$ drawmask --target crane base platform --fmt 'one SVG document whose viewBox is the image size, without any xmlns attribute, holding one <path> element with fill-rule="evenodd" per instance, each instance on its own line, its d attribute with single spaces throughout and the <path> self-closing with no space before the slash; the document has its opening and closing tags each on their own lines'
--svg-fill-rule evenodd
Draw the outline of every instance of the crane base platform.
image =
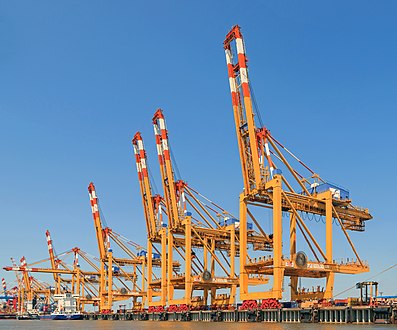
<svg viewBox="0 0 397 330">
<path fill-rule="evenodd" d="M 330 323 L 334 324 L 341 323 L 368 324 L 376 323 L 389 324 L 397 324 L 397 307 L 389 306 L 330 306 L 315 308 L 316 307 L 303 308 L 297 307 L 289 308 L 267 309 L 256 309 L 242 310 L 235 308 L 221 309 L 223 308 L 200 310 L 189 310 L 181 312 L 156 312 L 150 313 L 146 311 L 123 311 L 118 313 L 108 314 L 84 314 L 84 320 L 106 320 L 162 322 L 160 321 L 207 322 L 242 322 L 289 323 Z"/>
</svg>

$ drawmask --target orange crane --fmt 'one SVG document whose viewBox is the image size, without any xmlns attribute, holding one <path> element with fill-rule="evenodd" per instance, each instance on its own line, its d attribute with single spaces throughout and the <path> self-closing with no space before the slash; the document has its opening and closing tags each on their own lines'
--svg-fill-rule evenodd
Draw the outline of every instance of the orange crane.
<svg viewBox="0 0 397 330">
<path fill-rule="evenodd" d="M 26 258 L 23 256 L 20 260 L 20 267 L 16 266 L 15 260 L 12 257 L 11 259 L 14 265 L 13 267 L 4 267 L 5 270 L 22 271 L 23 273 L 23 279 L 21 282 L 22 285 L 18 287 L 18 312 L 21 314 L 28 312 L 32 312 L 36 308 L 35 303 L 37 296 L 44 293 L 47 302 L 49 301 L 51 293 L 49 289 L 39 283 L 34 277 L 29 275 L 29 270 L 27 266 Z"/>
<path fill-rule="evenodd" d="M 168 222 L 168 235 L 167 239 L 168 249 L 167 253 L 168 261 L 173 260 L 174 246 L 174 230 L 181 228 L 183 231 L 185 241 L 184 244 L 185 273 L 183 286 L 185 297 L 179 301 L 174 298 L 174 292 L 175 286 L 172 280 L 173 275 L 171 262 L 168 263 L 167 276 L 167 296 L 169 304 L 190 303 L 192 292 L 192 281 L 191 277 L 192 261 L 192 252 L 191 239 L 192 241 L 191 217 L 180 213 L 181 209 L 177 206 L 181 200 L 177 201 L 178 193 L 178 187 L 182 186 L 181 184 L 177 186 L 175 182 L 168 139 L 168 132 L 166 128 L 165 120 L 161 109 L 158 109 L 153 116 L 153 123 L 156 140 L 157 151 L 162 181 L 165 202 L 167 211 Z M 181 218 L 184 217 L 183 224 Z"/>
<path fill-rule="evenodd" d="M 158 109 L 154 115 L 153 122 L 156 139 L 157 151 L 164 194 L 164 202 L 168 221 L 166 244 L 166 249 L 162 246 L 162 255 L 167 254 L 167 288 L 166 292 L 168 305 L 194 305 L 199 306 L 208 304 L 208 294 L 211 293 L 211 304 L 230 304 L 235 302 L 235 294 L 238 283 L 238 279 L 235 270 L 236 247 L 238 247 L 238 221 L 218 205 L 213 203 L 213 208 L 201 201 L 202 195 L 181 180 L 175 181 L 165 120 L 162 110 Z M 144 209 L 148 207 L 146 202 L 148 194 L 148 189 L 144 190 L 145 184 L 144 176 L 147 172 L 146 152 L 144 150 L 141 136 L 137 134 L 133 142 L 137 163 L 138 177 L 140 181 L 142 194 L 146 194 L 143 198 Z M 184 261 L 183 273 L 175 272 L 172 261 L 175 253 Z M 164 305 L 164 273 L 160 281 L 153 281 L 152 286 L 163 291 L 162 301 Z M 266 240 L 251 232 L 253 238 L 261 243 L 261 248 L 267 248 Z M 184 295 L 183 299 L 177 299 L 174 294 L 174 290 L 184 290 Z M 258 284 L 267 282 L 267 277 L 259 276 L 253 280 Z M 203 250 L 203 264 L 193 248 Z M 227 289 L 229 294 L 216 294 L 218 289 Z M 219 267 L 219 271 L 224 272 L 226 276 L 222 277 L 216 271 L 215 266 Z M 193 296 L 193 291 L 203 291 L 201 296 Z M 187 211 L 190 207 L 194 213 Z M 146 210 L 145 215 L 150 214 Z"/>
<path fill-rule="evenodd" d="M 33 302 L 33 297 L 39 294 L 45 294 L 47 303 L 48 303 L 53 293 L 50 288 L 49 284 L 46 283 L 44 284 L 40 282 L 32 276 L 30 276 L 24 280 L 26 286 L 22 289 L 20 310 L 22 313 L 26 312 L 30 312 L 35 309 Z M 81 275 L 87 276 L 92 275 L 100 275 L 96 272 L 82 272 L 73 270 L 53 268 L 32 267 L 26 264 L 26 262 L 21 264 L 21 266 L 3 267 L 4 270 L 9 271 L 14 271 L 23 272 L 23 274 L 33 273 L 58 274 L 63 274 L 74 275 L 78 278 L 81 279 L 85 278 Z M 24 297 L 26 293 L 27 298 Z"/>
<path fill-rule="evenodd" d="M 226 36 L 224 43 L 233 110 L 244 185 L 244 189 L 240 196 L 240 296 L 241 300 L 275 298 L 282 299 L 284 277 L 289 275 L 291 282 L 291 299 L 333 298 L 334 273 L 355 274 L 368 271 L 369 267 L 360 258 L 346 230 L 364 231 L 365 221 L 372 218 L 367 209 L 363 209 L 352 205 L 347 191 L 322 179 L 287 148 L 274 138 L 266 127 L 258 127 L 254 121 L 260 114 L 254 112 L 251 87 L 248 74 L 247 60 L 243 38 L 239 26 L 235 25 Z M 257 227 L 262 228 L 250 207 L 256 206 L 272 209 L 273 233 L 267 234 L 260 228 L 261 233 L 269 238 L 272 246 L 272 254 L 264 260 L 251 260 L 247 255 L 249 244 L 247 240 L 249 234 L 246 230 L 247 217 L 251 218 Z M 337 263 L 333 257 L 333 223 L 338 224 L 357 259 L 346 263 Z M 325 252 L 302 218 L 304 214 L 325 217 Z M 272 289 L 262 292 L 250 292 L 249 279 L 257 274 L 266 274 L 272 277 Z M 298 278 L 326 278 L 325 290 L 314 290 L 310 292 L 298 288 Z M 290 218 L 289 230 L 290 234 L 289 249 L 289 256 L 283 256 L 283 229 L 282 212 L 287 212 Z M 297 229 L 299 231 L 315 260 L 310 260 L 304 251 L 297 251 Z M 291 159 L 310 173 L 311 178 L 306 178 L 294 168 L 287 159 Z"/>
<path fill-rule="evenodd" d="M 148 174 L 147 157 L 141 133 L 137 132 L 132 140 L 133 149 L 135 154 L 137 171 L 141 194 L 148 236 L 147 249 L 147 297 L 149 306 L 153 306 L 157 305 L 162 306 L 166 306 L 167 288 L 166 276 L 167 268 L 167 253 L 166 249 L 167 239 L 166 225 L 163 223 L 162 214 L 162 198 L 159 194 L 153 195 L 150 180 Z M 153 249 L 161 256 L 161 284 L 157 291 L 152 285 L 153 279 Z M 157 302 L 153 300 L 153 297 L 160 295 L 160 300 Z M 160 242 L 160 250 L 154 245 Z M 173 263 L 173 267 L 178 267 L 181 265 Z"/>
<path fill-rule="evenodd" d="M 141 193 L 142 201 L 144 209 L 148 237 L 155 237 L 158 233 L 158 231 L 161 227 L 161 221 L 159 218 L 159 210 L 161 210 L 158 206 L 162 199 L 160 195 L 153 196 L 150 181 L 148 174 L 147 161 L 147 157 L 146 152 L 144 148 L 143 140 L 140 132 L 137 132 L 132 140 L 133 149 L 135 154 L 137 170 Z"/>
<path fill-rule="evenodd" d="M 148 232 L 148 240 L 147 263 L 148 267 L 147 290 L 148 302 L 149 306 L 163 306 L 166 304 L 167 290 L 167 281 L 166 277 L 167 267 L 167 230 L 166 232 L 167 224 L 164 222 L 162 209 L 164 205 L 164 200 L 159 194 L 152 195 L 151 186 L 148 174 L 147 158 L 141 134 L 138 131 L 133 138 L 132 143 L 136 159 L 136 165 L 141 191 L 141 195 Z M 161 269 L 161 275 L 160 286 L 157 277 L 153 272 L 153 265 Z M 176 261 L 172 261 L 172 267 L 174 273 L 180 270 L 180 262 Z M 153 297 L 161 296 L 160 301 L 154 301 Z M 155 245 L 156 243 L 160 244 L 159 249 Z M 157 281 L 154 284 L 153 280 Z"/>
<path fill-rule="evenodd" d="M 18 287 L 22 287 L 23 284 L 21 279 L 20 276 L 19 272 L 15 271 L 15 274 L 17 282 Z M 12 265 L 16 267 L 17 265 L 15 260 L 12 256 L 10 259 L 12 263 Z"/>
<path fill-rule="evenodd" d="M 51 236 L 49 230 L 47 230 L 46 233 L 46 237 L 48 250 L 50 258 L 51 263 L 51 267 L 54 269 L 57 269 L 59 264 L 55 258 L 54 254 L 52 241 Z M 61 278 L 58 273 L 53 273 L 53 277 L 55 282 L 55 294 L 60 294 L 61 292 Z"/>
<path fill-rule="evenodd" d="M 64 275 L 71 275 L 72 279 L 63 278 L 59 281 L 62 283 L 70 283 L 72 284 L 70 289 L 63 285 L 59 292 L 62 293 L 66 292 L 78 295 L 78 305 L 83 306 L 79 309 L 83 310 L 85 304 L 96 304 L 99 299 L 96 293 L 94 293 L 99 291 L 95 289 L 94 284 L 97 283 L 96 278 L 99 278 L 100 273 L 96 269 L 93 271 L 81 271 L 79 267 L 75 267 L 74 269 L 69 269 L 61 259 L 54 255 L 57 261 L 55 268 L 35 267 L 31 267 L 40 263 L 48 261 L 49 259 L 40 260 L 29 265 L 26 264 L 26 259 L 19 268 L 15 263 L 12 267 L 4 267 L 3 269 L 7 271 L 23 272 L 23 274 L 28 274 L 28 278 L 24 280 L 25 284 L 20 290 L 20 302 L 21 312 L 23 313 L 34 309 L 33 298 L 39 295 L 45 295 L 45 299 L 48 303 L 50 299 L 57 290 L 52 290 L 50 285 L 46 283 L 42 283 L 32 276 L 29 276 L 29 272 L 34 273 L 56 274 L 57 276 Z M 80 249 L 75 248 L 62 254 L 66 256 L 77 251 L 83 253 Z M 88 292 L 88 296 L 84 297 L 83 296 L 84 291 Z M 63 268 L 57 266 L 62 264 Z"/>
<path fill-rule="evenodd" d="M 136 256 L 124 245 L 120 239 L 120 235 L 115 234 L 110 227 L 103 228 L 99 210 L 98 197 L 93 183 L 91 182 L 88 187 L 98 246 L 100 263 L 100 279 L 99 292 L 100 302 L 99 307 L 101 312 L 106 313 L 110 313 L 112 308 L 113 301 L 118 300 L 123 300 L 133 298 L 134 307 L 139 308 L 145 304 L 145 294 L 143 290 L 145 282 L 145 269 L 146 261 L 145 257 Z M 122 250 L 128 254 L 130 258 L 114 258 L 110 244 L 111 237 Z M 127 272 L 121 267 L 126 265 L 132 265 L 134 270 L 131 274 Z M 141 273 L 142 277 L 142 289 L 137 284 L 137 271 Z M 121 278 L 131 281 L 133 285 L 132 289 L 128 287 Z M 122 287 L 118 289 L 113 279 L 117 279 L 121 283 Z M 143 300 L 139 303 L 136 301 L 139 297 Z"/>
<path fill-rule="evenodd" d="M 61 289 L 61 283 L 71 283 L 70 293 L 78 295 L 80 298 L 77 299 L 79 305 L 80 303 L 83 311 L 85 304 L 94 303 L 96 302 L 94 291 L 96 290 L 94 283 L 96 283 L 96 275 L 84 275 L 84 271 L 80 271 L 80 267 L 78 259 L 79 255 L 82 251 L 77 247 L 63 253 L 65 255 L 74 254 L 73 271 L 54 253 L 55 251 L 49 230 L 47 230 L 46 235 L 47 245 L 52 269 L 57 269 L 61 266 L 68 271 L 72 278 L 62 278 L 59 273 L 52 272 L 55 283 L 55 290 L 54 294 L 60 294 L 65 292 L 66 288 Z M 99 275 L 99 268 L 94 264 L 84 255 L 84 259 Z M 84 291 L 88 291 L 89 299 L 83 298 Z"/>
<path fill-rule="evenodd" d="M 4 278 L 2 278 L 2 281 L 3 295 L 0 295 L 0 300 L 4 300 L 5 304 L 1 303 L 2 310 L 0 310 L 0 314 L 9 314 L 13 313 L 17 311 L 17 303 L 18 291 L 18 287 L 7 289 L 7 284 Z"/>
<path fill-rule="evenodd" d="M 105 231 L 102 227 L 102 224 L 99 212 L 98 203 L 94 185 L 91 181 L 88 188 L 90 198 L 92 211 L 99 252 L 100 264 L 100 285 L 99 287 L 100 303 L 99 307 L 101 311 L 110 312 L 112 308 L 113 297 L 112 292 L 113 294 L 113 253 L 110 247 L 109 230 Z"/>
<path fill-rule="evenodd" d="M 20 277 L 20 273 L 18 271 L 14 271 L 15 274 L 17 282 L 17 305 L 19 310 L 21 305 L 22 299 L 23 282 Z M 14 267 L 17 267 L 17 265 L 15 260 L 12 256 L 10 259 Z"/>
<path fill-rule="evenodd" d="M 23 270 L 23 286 L 21 296 L 20 306 L 20 310 L 22 313 L 32 309 L 33 309 L 32 303 L 33 297 L 33 292 L 31 286 L 31 281 L 28 272 L 29 271 Z M 23 256 L 20 260 L 20 264 L 22 269 L 25 269 L 27 265 L 26 258 Z M 25 306 L 26 303 L 26 308 Z"/>
<path fill-rule="evenodd" d="M 174 178 L 174 174 L 172 166 L 170 150 L 168 139 L 168 132 L 166 128 L 165 119 L 161 109 L 158 109 L 153 116 L 153 123 L 156 140 L 157 151 L 161 174 L 165 201 L 168 214 L 169 224 L 169 228 L 172 229 L 180 226 L 179 210 L 176 191 L 177 187 Z"/>
</svg>

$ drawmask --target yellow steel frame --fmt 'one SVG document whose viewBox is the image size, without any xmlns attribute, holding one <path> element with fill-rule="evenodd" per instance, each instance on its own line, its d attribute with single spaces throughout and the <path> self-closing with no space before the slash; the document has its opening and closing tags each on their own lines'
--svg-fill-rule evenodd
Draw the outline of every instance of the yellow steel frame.
<svg viewBox="0 0 397 330">
<path fill-rule="evenodd" d="M 331 191 L 313 195 L 309 191 L 304 182 L 282 154 L 273 138 L 264 127 L 261 132 L 265 132 L 266 140 L 274 150 L 277 157 L 283 164 L 300 187 L 302 193 L 296 193 L 285 176 L 278 172 L 271 177 L 268 173 L 264 159 L 269 159 L 269 166 L 273 167 L 267 145 L 263 146 L 258 134 L 260 130 L 256 127 L 252 105 L 244 44 L 239 26 L 235 26 L 227 35 L 224 44 L 227 60 L 237 138 L 244 184 L 244 190 L 240 197 L 240 296 L 241 300 L 274 298 L 281 299 L 284 276 L 289 276 L 291 280 L 291 299 L 323 298 L 328 299 L 332 298 L 335 272 L 353 274 L 369 271 L 369 267 L 362 262 L 346 230 L 364 230 L 363 222 L 372 218 L 368 211 L 351 206 L 349 201 L 340 201 L 332 197 Z M 272 209 L 273 219 L 273 234 L 271 243 L 273 252 L 271 259 L 267 261 L 253 262 L 247 258 L 248 243 L 247 220 L 247 214 L 253 219 L 252 213 L 248 210 L 248 205 L 262 206 Z M 338 264 L 333 261 L 333 223 L 334 219 L 339 223 L 346 238 L 357 258 L 357 262 L 348 264 Z M 325 253 L 300 216 L 298 211 L 302 211 L 325 216 Z M 297 227 L 301 232 L 317 261 L 308 263 L 307 268 L 298 266 L 295 261 L 296 252 Z M 323 277 L 327 280 L 324 292 L 306 293 L 298 292 L 297 286 L 299 277 Z M 264 274 L 271 275 L 273 279 L 273 285 L 270 290 L 263 292 L 250 292 L 251 276 L 255 274 Z M 290 211 L 289 238 L 289 259 L 284 258 L 282 250 L 283 246 L 282 231 L 282 211 Z M 237 63 L 233 58 L 232 42 L 236 42 L 238 57 Z M 258 223 L 255 221 L 263 236 L 267 236 Z M 320 261 L 315 251 L 319 252 L 324 261 Z M 316 174 L 312 178 L 319 178 Z"/>
</svg>

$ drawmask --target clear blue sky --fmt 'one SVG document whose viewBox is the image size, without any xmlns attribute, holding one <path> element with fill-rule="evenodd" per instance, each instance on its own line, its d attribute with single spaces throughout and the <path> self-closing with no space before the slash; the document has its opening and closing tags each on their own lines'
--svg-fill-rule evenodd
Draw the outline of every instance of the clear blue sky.
<svg viewBox="0 0 397 330">
<path fill-rule="evenodd" d="M 29 262 L 46 257 L 45 229 L 51 230 L 56 249 L 61 252 L 77 245 L 94 254 L 97 250 L 87 189 L 90 180 L 96 184 L 107 223 L 117 231 L 144 245 L 146 236 L 138 184 L 130 141 L 137 129 L 142 132 L 148 150 L 151 169 L 157 178 L 159 173 L 150 118 L 158 106 L 165 110 L 172 146 L 181 174 L 190 184 L 235 213 L 238 209 L 237 199 L 242 183 L 222 41 L 232 25 L 239 24 L 244 34 L 249 58 L 250 74 L 263 120 L 272 133 L 324 177 L 349 188 L 354 202 L 371 210 L 375 220 L 367 223 L 367 232 L 352 235 L 361 256 L 372 265 L 371 274 L 353 277 L 337 277 L 336 292 L 396 263 L 395 191 L 397 76 L 397 3 L 393 1 L 76 1 L 0 1 L 0 197 L 1 241 L 0 266 L 8 265 L 10 255 L 18 259 L 25 254 Z M 396 269 L 378 278 L 385 293 L 397 294 L 395 282 Z M 2 272 L 8 281 L 14 280 L 14 274 Z"/>
</svg>

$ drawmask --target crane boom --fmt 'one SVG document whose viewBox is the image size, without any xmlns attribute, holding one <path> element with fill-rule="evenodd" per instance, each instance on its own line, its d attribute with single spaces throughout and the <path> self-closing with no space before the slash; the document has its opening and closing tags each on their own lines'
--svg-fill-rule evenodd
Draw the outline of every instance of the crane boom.
<svg viewBox="0 0 397 330">
<path fill-rule="evenodd" d="M 22 283 L 19 272 L 17 271 L 15 271 L 15 275 L 17 280 L 18 288 L 21 288 L 22 287 Z M 12 256 L 10 259 L 12 263 L 13 266 L 16 267 L 17 267 L 17 265 L 15 260 Z"/>
<path fill-rule="evenodd" d="M 98 204 L 98 198 L 96 193 L 94 184 L 91 182 L 88 187 L 89 194 L 90 198 L 91 206 L 96 234 L 99 252 L 100 258 L 102 260 L 106 258 L 106 253 L 105 244 L 104 233 L 100 216 Z"/>
<path fill-rule="evenodd" d="M 153 116 L 153 123 L 159 162 L 165 199 L 168 215 L 170 228 L 176 228 L 179 224 L 179 216 L 176 193 L 176 188 L 173 169 L 170 154 L 170 149 L 169 145 L 168 132 L 166 128 L 165 118 L 161 109 L 158 109 Z"/>
<path fill-rule="evenodd" d="M 244 187 L 248 194 L 255 189 L 259 189 L 262 180 L 260 168 L 258 160 L 257 130 L 255 125 L 247 66 L 247 60 L 242 36 L 239 25 L 235 25 L 228 34 L 224 42 L 224 47 L 226 55 L 230 88 L 231 89 L 232 101 L 237 136 L 244 181 Z M 233 57 L 233 53 L 231 45 L 232 41 L 236 41 L 237 55 L 237 60 Z"/>
<path fill-rule="evenodd" d="M 57 269 L 58 268 L 56 262 L 53 247 L 51 236 L 49 230 L 46 230 L 46 237 L 48 250 L 50 258 L 51 266 L 53 269 Z M 59 281 L 59 276 L 57 273 L 53 273 L 54 280 L 57 284 Z M 58 291 L 57 293 L 59 293 Z"/>
<path fill-rule="evenodd" d="M 136 164 L 137 170 L 141 193 L 142 201 L 146 223 L 148 235 L 149 238 L 154 238 L 157 233 L 157 229 L 161 224 L 159 223 L 158 214 L 159 209 L 157 204 L 159 199 L 161 200 L 161 196 L 157 195 L 153 196 L 151 186 L 150 180 L 148 174 L 147 161 L 147 157 L 142 137 L 140 132 L 137 132 L 134 136 L 132 143 L 136 159 Z"/>
</svg>

